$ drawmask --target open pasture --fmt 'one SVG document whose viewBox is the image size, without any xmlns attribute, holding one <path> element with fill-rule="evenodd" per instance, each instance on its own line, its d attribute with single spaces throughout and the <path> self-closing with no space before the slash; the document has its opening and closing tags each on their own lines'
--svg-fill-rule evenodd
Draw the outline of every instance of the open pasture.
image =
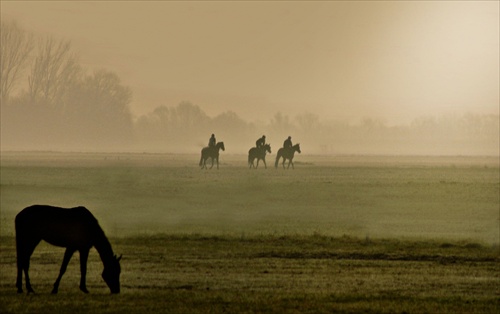
<svg viewBox="0 0 500 314">
<path fill-rule="evenodd" d="M 246 156 L 221 153 L 220 170 L 199 170 L 198 155 L 41 153 L 1 153 L 1 191 L 0 309 L 2 313 L 65 312 L 185 312 L 371 312 L 485 313 L 498 311 L 500 294 L 499 245 L 499 158 L 477 157 L 328 157 L 297 155 L 295 170 L 274 169 L 273 155 L 268 156 L 268 169 L 247 169 Z M 31 277 L 37 295 L 17 295 L 15 287 L 15 262 L 14 217 L 23 208 L 32 204 L 47 204 L 66 207 L 84 205 L 92 211 L 109 237 L 116 253 L 123 254 L 122 293 L 112 297 L 100 276 L 102 265 L 95 250 L 91 250 L 87 285 L 92 294 L 86 296 L 78 290 L 79 275 L 78 256 L 74 257 L 61 283 L 59 295 L 51 296 L 50 291 L 59 269 L 64 250 L 44 244 L 39 246 L 32 257 Z"/>
<path fill-rule="evenodd" d="M 499 171 L 498 158 L 432 157 L 325 157 L 298 155 L 295 170 L 274 169 L 272 161 L 274 155 L 268 156 L 269 168 L 247 169 L 246 156 L 221 154 L 221 169 L 200 170 L 198 166 L 199 155 L 104 154 L 2 153 L 1 168 L 1 201 L 2 235 L 14 235 L 13 224 L 15 215 L 24 207 L 34 204 L 47 204 L 64 207 L 85 206 L 92 211 L 108 234 L 114 236 L 159 233 L 188 233 L 244 235 L 263 234 L 285 235 L 294 234 L 315 234 L 380 238 L 385 237 L 429 239 L 471 240 L 498 244 L 499 228 Z"/>
</svg>

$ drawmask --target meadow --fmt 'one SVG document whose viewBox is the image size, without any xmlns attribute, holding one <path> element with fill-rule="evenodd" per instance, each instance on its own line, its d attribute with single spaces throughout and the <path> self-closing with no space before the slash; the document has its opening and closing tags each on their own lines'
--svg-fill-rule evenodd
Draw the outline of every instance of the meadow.
<svg viewBox="0 0 500 314">
<path fill-rule="evenodd" d="M 272 155 L 268 157 L 268 168 L 248 169 L 244 155 L 222 154 L 220 169 L 199 170 L 197 155 L 83 153 L 25 153 L 1 152 L 0 313 L 65 312 L 79 313 L 168 312 L 286 312 L 469 313 L 496 313 L 500 305 L 499 231 L 500 177 L 498 157 L 300 156 L 296 157 L 295 170 L 274 169 Z M 49 294 L 58 273 L 64 250 L 42 243 L 32 256 L 31 273 L 36 295 L 17 295 L 15 287 L 15 258 L 14 217 L 22 208 L 34 204 L 48 204 L 65 207 L 83 205 L 93 212 L 110 239 L 116 253 L 123 254 L 122 291 L 121 295 L 111 295 L 99 275 L 103 267 L 95 250 L 91 251 L 87 283 L 91 294 L 86 296 L 78 290 L 79 275 L 78 254 L 73 257 L 56 297 Z"/>
</svg>

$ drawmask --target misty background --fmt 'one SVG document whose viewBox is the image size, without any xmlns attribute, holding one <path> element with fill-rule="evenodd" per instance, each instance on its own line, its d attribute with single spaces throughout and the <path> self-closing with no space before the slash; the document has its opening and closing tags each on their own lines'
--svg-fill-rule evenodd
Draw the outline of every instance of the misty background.
<svg viewBox="0 0 500 314">
<path fill-rule="evenodd" d="M 262 4 L 252 3 L 240 4 L 120 3 L 120 10 L 113 4 L 28 3 L 2 3 L 1 51 L 1 150 L 107 151 L 197 153 L 206 145 L 211 134 L 224 143 L 228 154 L 246 154 L 258 138 L 265 134 L 275 153 L 288 135 L 307 154 L 498 155 L 500 147 L 498 41 L 498 2 L 483 7 L 465 3 L 414 4 L 376 3 L 278 4 L 270 4 L 262 14 Z M 93 35 L 85 35 L 88 25 L 77 24 L 82 33 L 60 33 L 75 28 L 71 17 L 88 13 L 100 17 L 115 11 L 112 20 L 97 19 Z M 171 26 L 150 33 L 144 16 L 150 13 L 153 5 L 166 6 L 162 18 Z M 127 63 L 147 68 L 147 58 L 158 57 L 156 53 L 165 53 L 162 57 L 168 64 L 152 64 L 164 71 L 150 76 L 147 82 L 140 72 L 134 73 Z M 151 55 L 141 55 L 148 44 L 132 40 L 137 36 L 152 37 L 158 45 Z M 95 45 L 91 39 L 110 32 L 113 22 L 125 28 L 107 36 L 108 42 Z M 238 34 L 226 30 L 228 15 L 238 27 L 237 17 L 244 17 L 247 26 L 239 28 Z M 175 14 L 190 17 L 189 23 L 181 22 L 181 34 L 174 33 Z M 124 35 L 128 53 L 120 49 L 119 37 Z M 240 52 L 228 44 L 232 40 L 243 47 Z M 330 28 L 344 31 L 343 38 L 337 32 L 324 33 Z M 335 61 L 325 59 L 326 53 L 336 55 Z M 203 28 L 216 31 L 207 36 Z M 244 41 L 254 42 L 253 51 Z M 320 76 L 334 70 L 335 76 Z M 133 10 L 135 21 L 128 18 Z M 161 17 L 152 14 L 151 21 Z M 246 84 L 234 85 L 238 80 Z M 195 91 L 188 91 L 189 83 Z"/>
</svg>

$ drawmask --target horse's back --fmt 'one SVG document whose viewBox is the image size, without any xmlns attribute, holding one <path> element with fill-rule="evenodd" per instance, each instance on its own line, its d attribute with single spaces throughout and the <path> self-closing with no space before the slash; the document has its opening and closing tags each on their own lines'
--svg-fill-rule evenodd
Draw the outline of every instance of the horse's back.
<svg viewBox="0 0 500 314">
<path fill-rule="evenodd" d="M 88 209 L 82 206 L 71 208 L 64 208 L 47 205 L 32 205 L 24 209 L 16 215 L 16 222 L 39 222 L 49 220 L 63 220 L 68 221 L 75 220 L 91 222 L 97 222 L 96 218 L 92 214 Z"/>
<path fill-rule="evenodd" d="M 17 215 L 15 220 L 16 228 L 16 236 L 20 237 L 24 236 L 28 236 L 44 240 L 54 245 L 63 247 L 74 246 L 86 246 L 91 245 L 92 239 L 95 233 L 103 230 L 100 228 L 96 219 L 86 207 L 63 208 L 45 205 L 34 205 L 24 209 Z"/>
</svg>

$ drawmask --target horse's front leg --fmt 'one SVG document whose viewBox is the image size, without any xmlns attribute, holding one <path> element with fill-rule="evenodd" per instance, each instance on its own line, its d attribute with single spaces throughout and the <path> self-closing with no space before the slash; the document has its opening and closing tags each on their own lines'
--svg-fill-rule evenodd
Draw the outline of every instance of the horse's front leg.
<svg viewBox="0 0 500 314">
<path fill-rule="evenodd" d="M 263 162 L 265 166 L 265 169 L 267 169 L 267 165 L 265 159 L 264 157 Z"/>
<path fill-rule="evenodd" d="M 257 158 L 257 163 L 255 168 L 257 169 L 259 165 L 260 160 L 261 159 Z"/>
<path fill-rule="evenodd" d="M 86 287 L 86 282 L 87 262 L 90 248 L 85 248 L 80 250 L 80 268 L 81 272 L 80 289 L 82 291 L 85 293 L 89 293 L 89 292 Z"/>
<path fill-rule="evenodd" d="M 67 268 L 67 266 L 72 256 L 75 251 L 75 249 L 69 248 L 67 248 L 64 255 L 63 263 L 62 263 L 59 275 L 54 284 L 53 289 L 51 293 L 53 294 L 57 294 L 58 292 L 58 288 L 63 275 L 65 272 Z"/>
<path fill-rule="evenodd" d="M 219 169 L 219 157 L 216 157 L 217 169 Z"/>
<path fill-rule="evenodd" d="M 212 156 L 211 161 L 211 165 L 210 169 L 212 169 L 214 165 L 214 159 Z"/>
</svg>

